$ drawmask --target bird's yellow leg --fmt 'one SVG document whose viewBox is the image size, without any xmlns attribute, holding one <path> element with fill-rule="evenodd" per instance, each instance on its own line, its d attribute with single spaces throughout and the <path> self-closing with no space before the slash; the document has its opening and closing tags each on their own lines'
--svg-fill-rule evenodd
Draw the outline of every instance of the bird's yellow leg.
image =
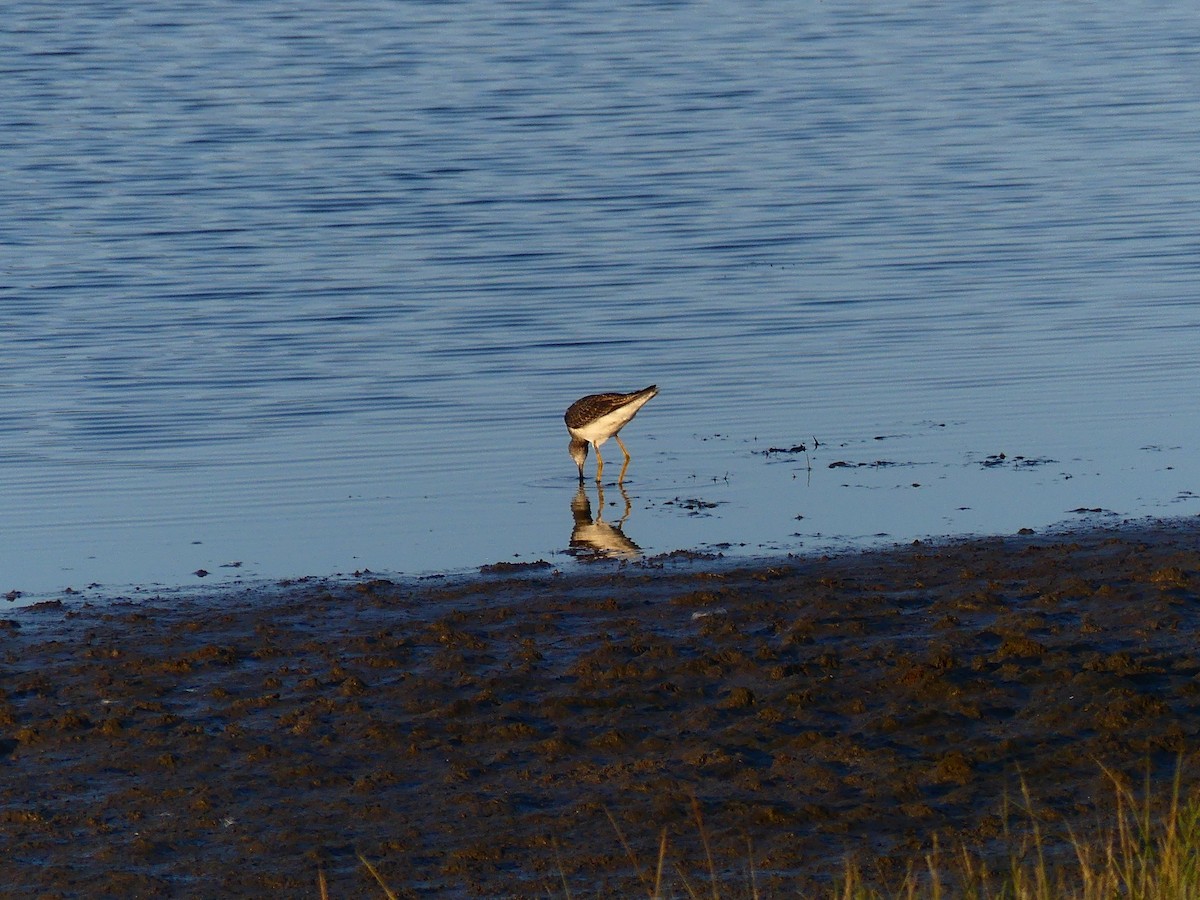
<svg viewBox="0 0 1200 900">
<path fill-rule="evenodd" d="M 620 485 L 624 483 L 625 477 L 626 472 L 630 461 L 628 456 L 626 457 L 620 473 L 618 479 L 618 484 Z"/>
<path fill-rule="evenodd" d="M 602 478 L 603 466 L 603 460 L 597 445 L 596 449 L 597 465 L 596 481 L 600 482 Z"/>
<path fill-rule="evenodd" d="M 624 463 L 618 479 L 618 484 L 623 483 L 625 476 L 631 457 L 627 449 L 619 437 L 619 435 L 613 435 L 617 442 L 625 457 Z"/>
</svg>

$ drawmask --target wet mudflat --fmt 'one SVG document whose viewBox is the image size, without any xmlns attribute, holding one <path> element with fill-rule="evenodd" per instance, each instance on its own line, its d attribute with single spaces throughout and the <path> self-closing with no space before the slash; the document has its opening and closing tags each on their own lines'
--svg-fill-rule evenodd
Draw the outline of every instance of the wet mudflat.
<svg viewBox="0 0 1200 900">
<path fill-rule="evenodd" d="M 639 885 L 608 819 L 610 813 L 646 865 L 657 857 L 660 829 L 669 830 L 669 864 L 702 874 L 707 868 L 693 812 L 696 799 L 722 876 L 739 887 L 752 858 L 760 889 L 818 887 L 850 853 L 881 876 L 901 871 L 937 831 L 941 843 L 995 848 L 1004 828 L 1000 801 L 1025 779 L 1044 822 L 1103 823 L 1112 795 L 1101 764 L 1137 780 L 1146 767 L 1168 779 L 1181 755 L 1189 790 L 1200 727 L 1200 525 L 1190 521 L 1113 530 L 993 539 L 739 567 L 661 560 L 569 577 L 547 569 L 501 570 L 466 581 L 299 583 L 205 599 L 15 608 L 0 623 L 0 824 L 5 850 L 0 880 L 11 895 L 316 896 L 319 867 L 334 897 L 364 896 L 375 890 L 357 855 L 366 855 L 400 896 L 561 894 L 564 877 L 575 897 L 635 892 Z"/>
</svg>

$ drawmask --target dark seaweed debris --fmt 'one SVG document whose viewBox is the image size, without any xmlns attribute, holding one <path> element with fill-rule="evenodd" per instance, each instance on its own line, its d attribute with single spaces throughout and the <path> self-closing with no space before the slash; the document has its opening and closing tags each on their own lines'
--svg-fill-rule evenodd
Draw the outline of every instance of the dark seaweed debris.
<svg viewBox="0 0 1200 900">
<path fill-rule="evenodd" d="M 673 856 L 705 883 L 707 869 L 691 803 L 699 802 L 715 858 L 745 861 L 748 841 L 762 894 L 811 893 L 839 873 L 846 853 L 883 878 L 925 851 L 925 836 L 980 848 L 1003 835 L 1000 803 L 1026 782 L 1046 829 L 1059 819 L 1093 821 L 1111 793 L 1099 763 L 1118 773 L 1170 777 L 1182 753 L 1185 778 L 1197 777 L 1200 734 L 1200 524 L 1139 531 L 1094 530 L 1053 537 L 996 539 L 742 566 L 634 567 L 575 577 L 537 569 L 463 581 L 391 581 L 368 576 L 348 585 L 298 582 L 257 594 L 98 604 L 77 600 L 14 610 L 0 634 L 0 813 L 5 839 L 4 886 L 9 895 L 168 896 L 202 890 L 214 896 L 314 896 L 318 861 L 333 897 L 363 895 L 362 852 L 402 896 L 533 896 L 566 878 L 575 894 L 633 896 L 641 886 L 607 818 L 618 821 L 638 858 L 655 860 L 661 828 L 669 829 Z M 745 885 L 741 868 L 728 888 Z"/>
</svg>

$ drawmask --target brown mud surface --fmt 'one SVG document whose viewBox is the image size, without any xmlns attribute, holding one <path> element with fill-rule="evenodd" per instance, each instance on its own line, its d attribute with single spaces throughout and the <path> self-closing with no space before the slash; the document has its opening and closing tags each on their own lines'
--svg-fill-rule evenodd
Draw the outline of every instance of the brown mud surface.
<svg viewBox="0 0 1200 900">
<path fill-rule="evenodd" d="M 741 891 L 752 860 L 760 891 L 812 889 L 853 854 L 872 874 L 895 875 L 938 834 L 942 846 L 994 847 L 1002 832 L 1001 798 L 1017 796 L 1023 774 L 1041 820 L 1090 827 L 1112 810 L 1112 789 L 1100 764 L 1137 781 L 1146 768 L 1168 783 L 1179 758 L 1190 791 L 1200 728 L 1200 527 L 1193 521 L 1121 530 L 980 540 L 734 568 L 658 561 L 569 577 L 544 569 L 457 581 L 302 583 L 205 599 L 38 606 L 12 610 L 0 622 L 0 892 L 7 896 L 318 896 L 318 868 L 334 898 L 380 895 L 357 856 L 365 855 L 399 896 L 565 896 L 644 895 L 607 815 L 612 815 L 644 864 L 655 862 L 662 828 L 669 833 L 669 860 L 709 883 L 691 798 L 697 801 L 719 870 Z"/>
</svg>

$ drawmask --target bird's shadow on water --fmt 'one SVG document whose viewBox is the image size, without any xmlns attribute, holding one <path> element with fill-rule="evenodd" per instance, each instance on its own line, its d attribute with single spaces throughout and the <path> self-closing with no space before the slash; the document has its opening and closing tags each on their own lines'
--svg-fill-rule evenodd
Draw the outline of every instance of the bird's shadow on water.
<svg viewBox="0 0 1200 900">
<path fill-rule="evenodd" d="M 622 482 L 616 484 L 625 506 L 621 515 L 613 524 L 604 520 L 605 502 L 604 485 L 596 482 L 597 502 L 597 514 L 593 516 L 591 502 L 586 485 L 581 481 L 570 503 L 573 525 L 567 553 L 581 561 L 590 561 L 602 559 L 620 559 L 629 560 L 639 558 L 642 554 L 641 548 L 625 534 L 623 529 L 632 512 L 632 502 Z"/>
</svg>

